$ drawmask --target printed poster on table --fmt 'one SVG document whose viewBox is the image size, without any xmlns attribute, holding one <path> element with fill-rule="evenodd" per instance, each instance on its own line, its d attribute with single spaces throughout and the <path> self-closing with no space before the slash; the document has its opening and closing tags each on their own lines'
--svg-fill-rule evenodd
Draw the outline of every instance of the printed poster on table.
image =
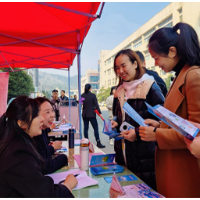
<svg viewBox="0 0 200 200">
<path fill-rule="evenodd" d="M 8 90 L 9 74 L 8 72 L 0 72 L 0 95 L 1 93 L 0 98 L 0 117 L 4 114 L 7 108 L 7 102 Z"/>
</svg>

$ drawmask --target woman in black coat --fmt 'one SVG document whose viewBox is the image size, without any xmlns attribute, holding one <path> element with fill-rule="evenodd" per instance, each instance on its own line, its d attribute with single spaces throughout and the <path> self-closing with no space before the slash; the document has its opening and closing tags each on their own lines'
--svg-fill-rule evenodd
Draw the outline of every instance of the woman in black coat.
<svg viewBox="0 0 200 200">
<path fill-rule="evenodd" d="M 142 141 L 139 135 L 139 124 L 131 118 L 128 114 L 124 112 L 122 108 L 125 101 L 144 119 L 150 118 L 154 118 L 147 110 L 146 102 L 152 106 L 164 103 L 164 97 L 159 87 L 155 82 L 154 78 L 145 73 L 145 72 L 141 65 L 140 60 L 137 54 L 133 50 L 127 49 L 119 52 L 116 56 L 114 62 L 114 68 L 115 72 L 119 78 L 119 84 L 114 96 L 114 103 L 113 112 L 115 117 L 115 121 L 112 121 L 113 127 L 117 128 L 120 133 L 124 136 L 125 147 L 125 151 L 123 155 L 122 140 L 115 140 L 114 147 L 116 153 L 116 157 L 115 159 L 118 164 L 124 165 L 126 164 L 127 168 L 137 175 L 141 179 L 154 189 L 156 189 L 155 172 L 155 162 L 154 158 L 155 154 L 156 142 L 146 142 Z M 134 127 L 134 129 L 122 131 L 121 133 L 120 128 L 121 126 L 124 121 Z"/>
<path fill-rule="evenodd" d="M 101 112 L 97 101 L 96 95 L 93 93 L 91 93 L 91 86 L 90 84 L 86 84 L 85 87 L 85 92 L 80 96 L 85 99 L 83 101 L 83 106 L 82 115 L 84 123 L 84 137 L 87 138 L 88 138 L 88 134 L 89 122 L 90 122 L 94 130 L 94 132 L 95 138 L 97 142 L 97 146 L 100 148 L 105 148 L 105 146 L 101 144 L 99 136 L 98 124 L 96 118 L 96 113 L 93 111 L 96 110 L 100 113 L 101 116 Z"/>
<path fill-rule="evenodd" d="M 9 198 L 18 197 L 73 197 L 71 190 L 76 186 L 77 182 L 76 178 L 71 174 L 66 178 L 63 184 L 55 184 L 52 178 L 43 175 L 43 169 L 44 161 L 36 149 L 33 142 L 32 137 L 41 134 L 42 130 L 43 121 L 43 117 L 39 113 L 39 106 L 36 101 L 25 96 L 21 96 L 13 100 L 7 109 L 6 113 L 0 118 L 0 159 L 1 163 L 0 168 L 0 197 L 11 197 Z"/>
<path fill-rule="evenodd" d="M 48 99 L 43 97 L 39 97 L 35 99 L 38 103 L 40 107 L 40 113 L 43 117 L 44 119 L 42 129 L 42 134 L 37 136 L 33 138 L 36 144 L 36 147 L 40 155 L 44 158 L 45 162 L 44 170 L 44 174 L 48 174 L 52 173 L 56 171 L 64 166 L 68 165 L 68 159 L 66 155 L 64 154 L 58 155 L 54 158 L 51 157 L 54 155 L 55 150 L 60 149 L 61 147 L 62 141 L 57 141 L 50 145 L 49 143 L 48 134 L 51 130 L 50 128 L 52 125 L 54 120 L 55 114 L 52 106 L 52 102 Z"/>
</svg>

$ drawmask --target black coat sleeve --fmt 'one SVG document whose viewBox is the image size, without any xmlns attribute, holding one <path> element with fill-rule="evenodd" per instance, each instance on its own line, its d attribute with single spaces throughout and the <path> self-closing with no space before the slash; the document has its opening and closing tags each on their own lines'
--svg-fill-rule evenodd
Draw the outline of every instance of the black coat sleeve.
<svg viewBox="0 0 200 200">
<path fill-rule="evenodd" d="M 12 188 L 9 195 L 12 197 L 14 197 L 16 193 L 18 196 L 22 196 L 28 198 L 32 197 L 36 198 L 53 197 L 67 197 L 71 198 L 75 196 L 70 192 L 68 188 L 63 185 L 59 184 L 54 184 L 53 180 L 51 177 L 45 176 L 42 174 L 41 169 L 36 160 L 31 157 L 29 157 L 29 158 L 19 163 L 15 166 L 10 169 L 5 173 L 4 174 L 4 178 L 9 186 L 9 188 Z"/>
<path fill-rule="evenodd" d="M 68 164 L 68 159 L 66 155 L 64 154 L 60 154 L 62 155 L 59 155 L 52 159 L 53 158 L 45 158 L 45 163 L 44 174 L 47 174 L 52 173 L 56 171 L 64 166 Z"/>
<path fill-rule="evenodd" d="M 94 109 L 97 109 L 100 114 L 102 114 L 97 101 L 96 95 L 95 94 L 93 99 Z"/>
</svg>

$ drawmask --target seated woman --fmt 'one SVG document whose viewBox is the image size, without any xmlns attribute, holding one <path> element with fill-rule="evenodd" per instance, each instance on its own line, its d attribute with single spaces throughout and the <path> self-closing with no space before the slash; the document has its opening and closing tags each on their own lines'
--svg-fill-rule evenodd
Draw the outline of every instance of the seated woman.
<svg viewBox="0 0 200 200">
<path fill-rule="evenodd" d="M 59 155 L 52 159 L 52 155 L 54 154 L 55 150 L 56 149 L 60 149 L 61 147 L 61 141 L 55 142 L 51 145 L 49 145 L 48 134 L 51 130 L 50 128 L 54 120 L 55 114 L 52 106 L 52 102 L 46 98 L 41 97 L 37 97 L 36 100 L 40 106 L 40 113 L 43 117 L 44 119 L 42 129 L 42 134 L 37 136 L 33 138 L 36 144 L 36 147 L 39 153 L 45 160 L 44 174 L 47 174 L 52 173 L 59 169 L 68 164 L 68 159 L 66 155 L 64 154 Z"/>
<path fill-rule="evenodd" d="M 39 106 L 37 102 L 33 99 L 31 99 L 26 96 L 20 96 L 13 100 L 7 109 L 6 113 L 0 118 L 0 158 L 1 162 L 0 169 L 0 197 L 27 197 L 73 197 L 71 191 L 77 184 L 77 180 L 72 174 L 68 175 L 63 184 L 54 184 L 53 178 L 43 175 L 43 167 L 44 163 L 43 159 L 37 151 L 34 145 L 32 138 L 42 133 L 43 119 L 42 115 L 39 114 Z"/>
</svg>

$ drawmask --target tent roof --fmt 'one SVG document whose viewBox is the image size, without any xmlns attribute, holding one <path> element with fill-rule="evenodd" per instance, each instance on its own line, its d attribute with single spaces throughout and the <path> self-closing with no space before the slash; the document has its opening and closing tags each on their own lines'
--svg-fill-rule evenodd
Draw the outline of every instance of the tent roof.
<svg viewBox="0 0 200 200">
<path fill-rule="evenodd" d="M 83 41 L 86 36 L 93 21 L 98 18 L 97 11 L 100 3 L 96 2 L 53 2 L 49 3 L 45 2 L 0 2 L 0 67 L 8 67 L 8 65 L 14 68 L 67 68 L 71 66 L 77 53 L 80 53 Z"/>
</svg>

